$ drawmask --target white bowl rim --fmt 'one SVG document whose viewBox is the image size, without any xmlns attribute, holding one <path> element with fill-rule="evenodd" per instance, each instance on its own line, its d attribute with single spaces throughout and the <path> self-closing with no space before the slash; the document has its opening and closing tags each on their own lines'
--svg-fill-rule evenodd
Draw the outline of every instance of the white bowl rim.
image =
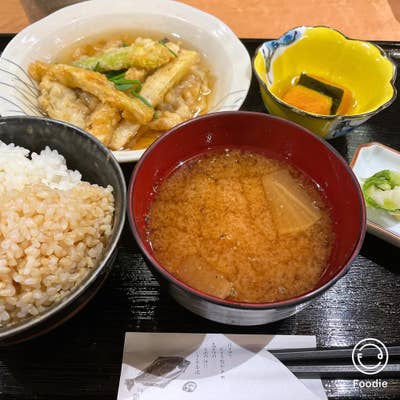
<svg viewBox="0 0 400 400">
<path fill-rule="evenodd" d="M 229 27 L 215 16 L 183 3 L 171 0 L 135 0 L 134 4 L 131 0 L 113 0 L 111 9 L 109 0 L 89 0 L 65 7 L 30 25 L 18 33 L 8 44 L 1 55 L 0 59 L 8 59 L 18 63 L 13 54 L 19 55 L 18 48 L 25 47 L 40 31 L 42 36 L 51 34 L 53 30 L 59 30 L 65 20 L 72 20 L 76 21 L 89 17 L 87 16 L 106 15 L 112 17 L 112 15 L 127 9 L 132 10 L 132 14 L 140 13 L 144 14 L 165 15 L 181 19 L 199 28 L 207 29 L 203 27 L 208 25 L 207 32 L 218 29 L 219 36 L 215 39 L 219 41 L 226 40 L 228 45 L 224 44 L 224 48 L 229 56 L 227 63 L 232 68 L 235 79 L 231 82 L 230 93 L 242 93 L 230 110 L 238 110 L 244 102 L 250 86 L 252 70 L 250 56 L 243 44 Z M 119 163 L 137 161 L 147 149 L 127 150 L 113 152 Z M 226 110 L 223 97 L 209 112 Z M 5 110 L 0 100 L 0 115 L 5 116 L 21 115 Z M 29 54 L 28 50 L 23 54 Z"/>
</svg>

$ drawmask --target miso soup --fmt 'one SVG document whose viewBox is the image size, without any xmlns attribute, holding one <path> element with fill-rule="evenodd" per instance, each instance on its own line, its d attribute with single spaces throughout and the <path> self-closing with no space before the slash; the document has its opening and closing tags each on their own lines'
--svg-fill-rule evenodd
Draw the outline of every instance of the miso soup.
<svg viewBox="0 0 400 400">
<path fill-rule="evenodd" d="M 271 302 L 291 298 L 313 289 L 325 270 L 333 242 L 332 222 L 329 210 L 322 194 L 310 179 L 288 164 L 251 151 L 228 150 L 201 156 L 178 168 L 161 184 L 150 207 L 148 222 L 148 239 L 159 262 L 172 274 L 192 287 L 220 298 L 244 302 Z"/>
</svg>

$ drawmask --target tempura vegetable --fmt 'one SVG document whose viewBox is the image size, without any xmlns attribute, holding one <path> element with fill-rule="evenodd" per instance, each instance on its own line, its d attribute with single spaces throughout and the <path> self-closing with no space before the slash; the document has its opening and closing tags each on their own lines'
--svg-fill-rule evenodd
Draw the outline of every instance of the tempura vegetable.
<svg viewBox="0 0 400 400">
<path fill-rule="evenodd" d="M 279 235 L 290 234 L 304 231 L 317 222 L 321 217 L 321 210 L 315 206 L 312 200 L 303 188 L 295 180 L 286 169 L 266 175 L 263 179 L 263 183 L 265 195 L 270 204 L 273 211 L 273 217 L 277 226 Z"/>
<path fill-rule="evenodd" d="M 123 149 L 127 142 L 133 138 L 137 133 L 140 127 L 140 124 L 135 124 L 125 119 L 117 126 L 113 133 L 111 141 L 109 144 L 110 149 L 115 150 L 119 150 Z"/>
<path fill-rule="evenodd" d="M 184 121 L 185 119 L 180 116 L 179 114 L 167 111 L 162 111 L 158 112 L 158 118 L 151 121 L 148 125 L 149 128 L 153 130 L 160 131 L 165 131 L 170 129 L 180 123 Z"/>
<path fill-rule="evenodd" d="M 145 79 L 148 73 L 148 72 L 146 69 L 134 67 L 132 67 L 128 69 L 125 74 L 125 78 L 128 80 L 137 80 L 141 82 L 143 82 Z"/>
<path fill-rule="evenodd" d="M 399 219 L 400 219 L 400 172 L 397 172 L 389 170 L 383 170 L 376 173 L 364 181 L 362 188 L 365 200 L 368 206 L 388 211 L 392 215 Z"/>
<path fill-rule="evenodd" d="M 135 118 L 136 122 L 143 124 L 152 120 L 154 111 L 151 107 L 147 106 L 143 102 L 136 98 L 131 98 L 121 91 L 117 90 L 111 82 L 103 75 L 97 72 L 91 71 L 76 67 L 64 64 L 50 65 L 47 74 L 53 79 L 63 84 L 68 87 L 75 88 L 79 88 L 99 98 L 102 102 L 106 102 L 116 108 L 126 111 Z"/>
<path fill-rule="evenodd" d="M 199 61 L 199 54 L 196 52 L 182 49 L 177 58 L 166 65 L 160 68 L 146 79 L 140 92 L 140 95 L 146 99 L 153 107 L 157 107 L 158 104 L 162 102 L 166 93 L 182 79 L 190 70 L 195 63 Z"/>
<path fill-rule="evenodd" d="M 107 103 L 100 103 L 89 116 L 87 122 L 87 130 L 100 140 L 104 145 L 108 146 L 113 136 L 113 132 L 121 118 L 120 112 L 115 108 L 111 106 Z"/>
<path fill-rule="evenodd" d="M 73 63 L 74 66 L 94 71 L 102 72 L 124 70 L 133 67 L 148 69 L 155 69 L 169 62 L 175 56 L 166 45 L 152 41 L 151 42 L 142 40 L 144 41 L 137 41 L 130 46 L 110 49 L 105 51 L 99 55 L 79 59 Z"/>
<path fill-rule="evenodd" d="M 50 66 L 50 64 L 40 61 L 35 61 L 29 65 L 28 70 L 29 74 L 35 81 L 40 82 L 48 71 Z"/>
<path fill-rule="evenodd" d="M 76 92 L 72 89 L 65 86 L 58 82 L 51 79 L 46 75 L 39 84 L 40 94 L 38 101 L 41 108 L 46 111 L 47 115 L 52 118 L 67 121 L 83 129 L 86 127 L 86 119 L 90 110 L 82 99 L 80 99 Z"/>
<path fill-rule="evenodd" d="M 208 96 L 211 92 L 211 77 L 198 52 L 181 49 L 181 45 L 166 38 L 157 41 L 151 38 L 138 37 L 133 40 L 128 34 L 122 33 L 115 36 L 111 35 L 95 41 L 78 43 L 78 46 L 51 63 L 38 60 L 29 65 L 28 74 L 37 82 L 39 89 L 38 104 L 42 113 L 50 117 L 71 123 L 91 133 L 111 150 L 142 149 L 148 147 L 163 132 L 184 121 L 206 112 L 208 107 Z"/>
</svg>

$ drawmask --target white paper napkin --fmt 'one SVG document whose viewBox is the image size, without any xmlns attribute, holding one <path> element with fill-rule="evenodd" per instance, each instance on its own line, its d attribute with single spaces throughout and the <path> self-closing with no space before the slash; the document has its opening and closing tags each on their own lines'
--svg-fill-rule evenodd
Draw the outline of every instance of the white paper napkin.
<svg viewBox="0 0 400 400">
<path fill-rule="evenodd" d="M 240 400 L 248 398 L 254 400 L 262 399 L 287 400 L 308 400 L 327 399 L 320 380 L 300 381 L 280 362 L 267 350 L 309 347 L 315 347 L 315 336 L 240 335 L 204 334 L 164 333 L 126 333 L 122 368 L 118 394 L 118 400 L 174 400 L 178 399 L 199 400 L 220 400 L 226 398 L 230 400 Z"/>
</svg>

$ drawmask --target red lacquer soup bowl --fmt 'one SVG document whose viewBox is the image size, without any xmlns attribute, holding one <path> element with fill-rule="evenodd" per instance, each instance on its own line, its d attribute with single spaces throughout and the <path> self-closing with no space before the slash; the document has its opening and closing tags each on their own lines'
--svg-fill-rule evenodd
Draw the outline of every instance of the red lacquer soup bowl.
<svg viewBox="0 0 400 400">
<path fill-rule="evenodd" d="M 360 188 L 355 177 L 343 158 L 328 144 L 300 126 L 285 120 L 265 114 L 248 112 L 221 112 L 203 116 L 184 123 L 169 131 L 154 143 L 145 153 L 136 166 L 131 179 L 129 191 L 128 210 L 131 229 L 148 264 L 169 286 L 170 293 L 176 301 L 193 312 L 211 320 L 223 323 L 239 325 L 254 325 L 268 323 L 285 318 L 301 310 L 314 299 L 319 296 L 345 274 L 359 251 L 365 234 L 366 224 L 365 208 Z M 223 300 L 192 288 L 173 276 L 158 262 L 146 237 L 146 221 L 150 205 L 155 195 L 154 191 L 171 172 L 188 160 L 198 155 L 224 148 L 234 148 L 251 149 L 277 159 L 284 159 L 308 176 L 320 187 L 331 211 L 334 227 L 335 238 L 332 251 L 325 270 L 316 286 L 310 291 L 299 296 L 282 301 L 267 303 L 245 303 Z"/>
</svg>

